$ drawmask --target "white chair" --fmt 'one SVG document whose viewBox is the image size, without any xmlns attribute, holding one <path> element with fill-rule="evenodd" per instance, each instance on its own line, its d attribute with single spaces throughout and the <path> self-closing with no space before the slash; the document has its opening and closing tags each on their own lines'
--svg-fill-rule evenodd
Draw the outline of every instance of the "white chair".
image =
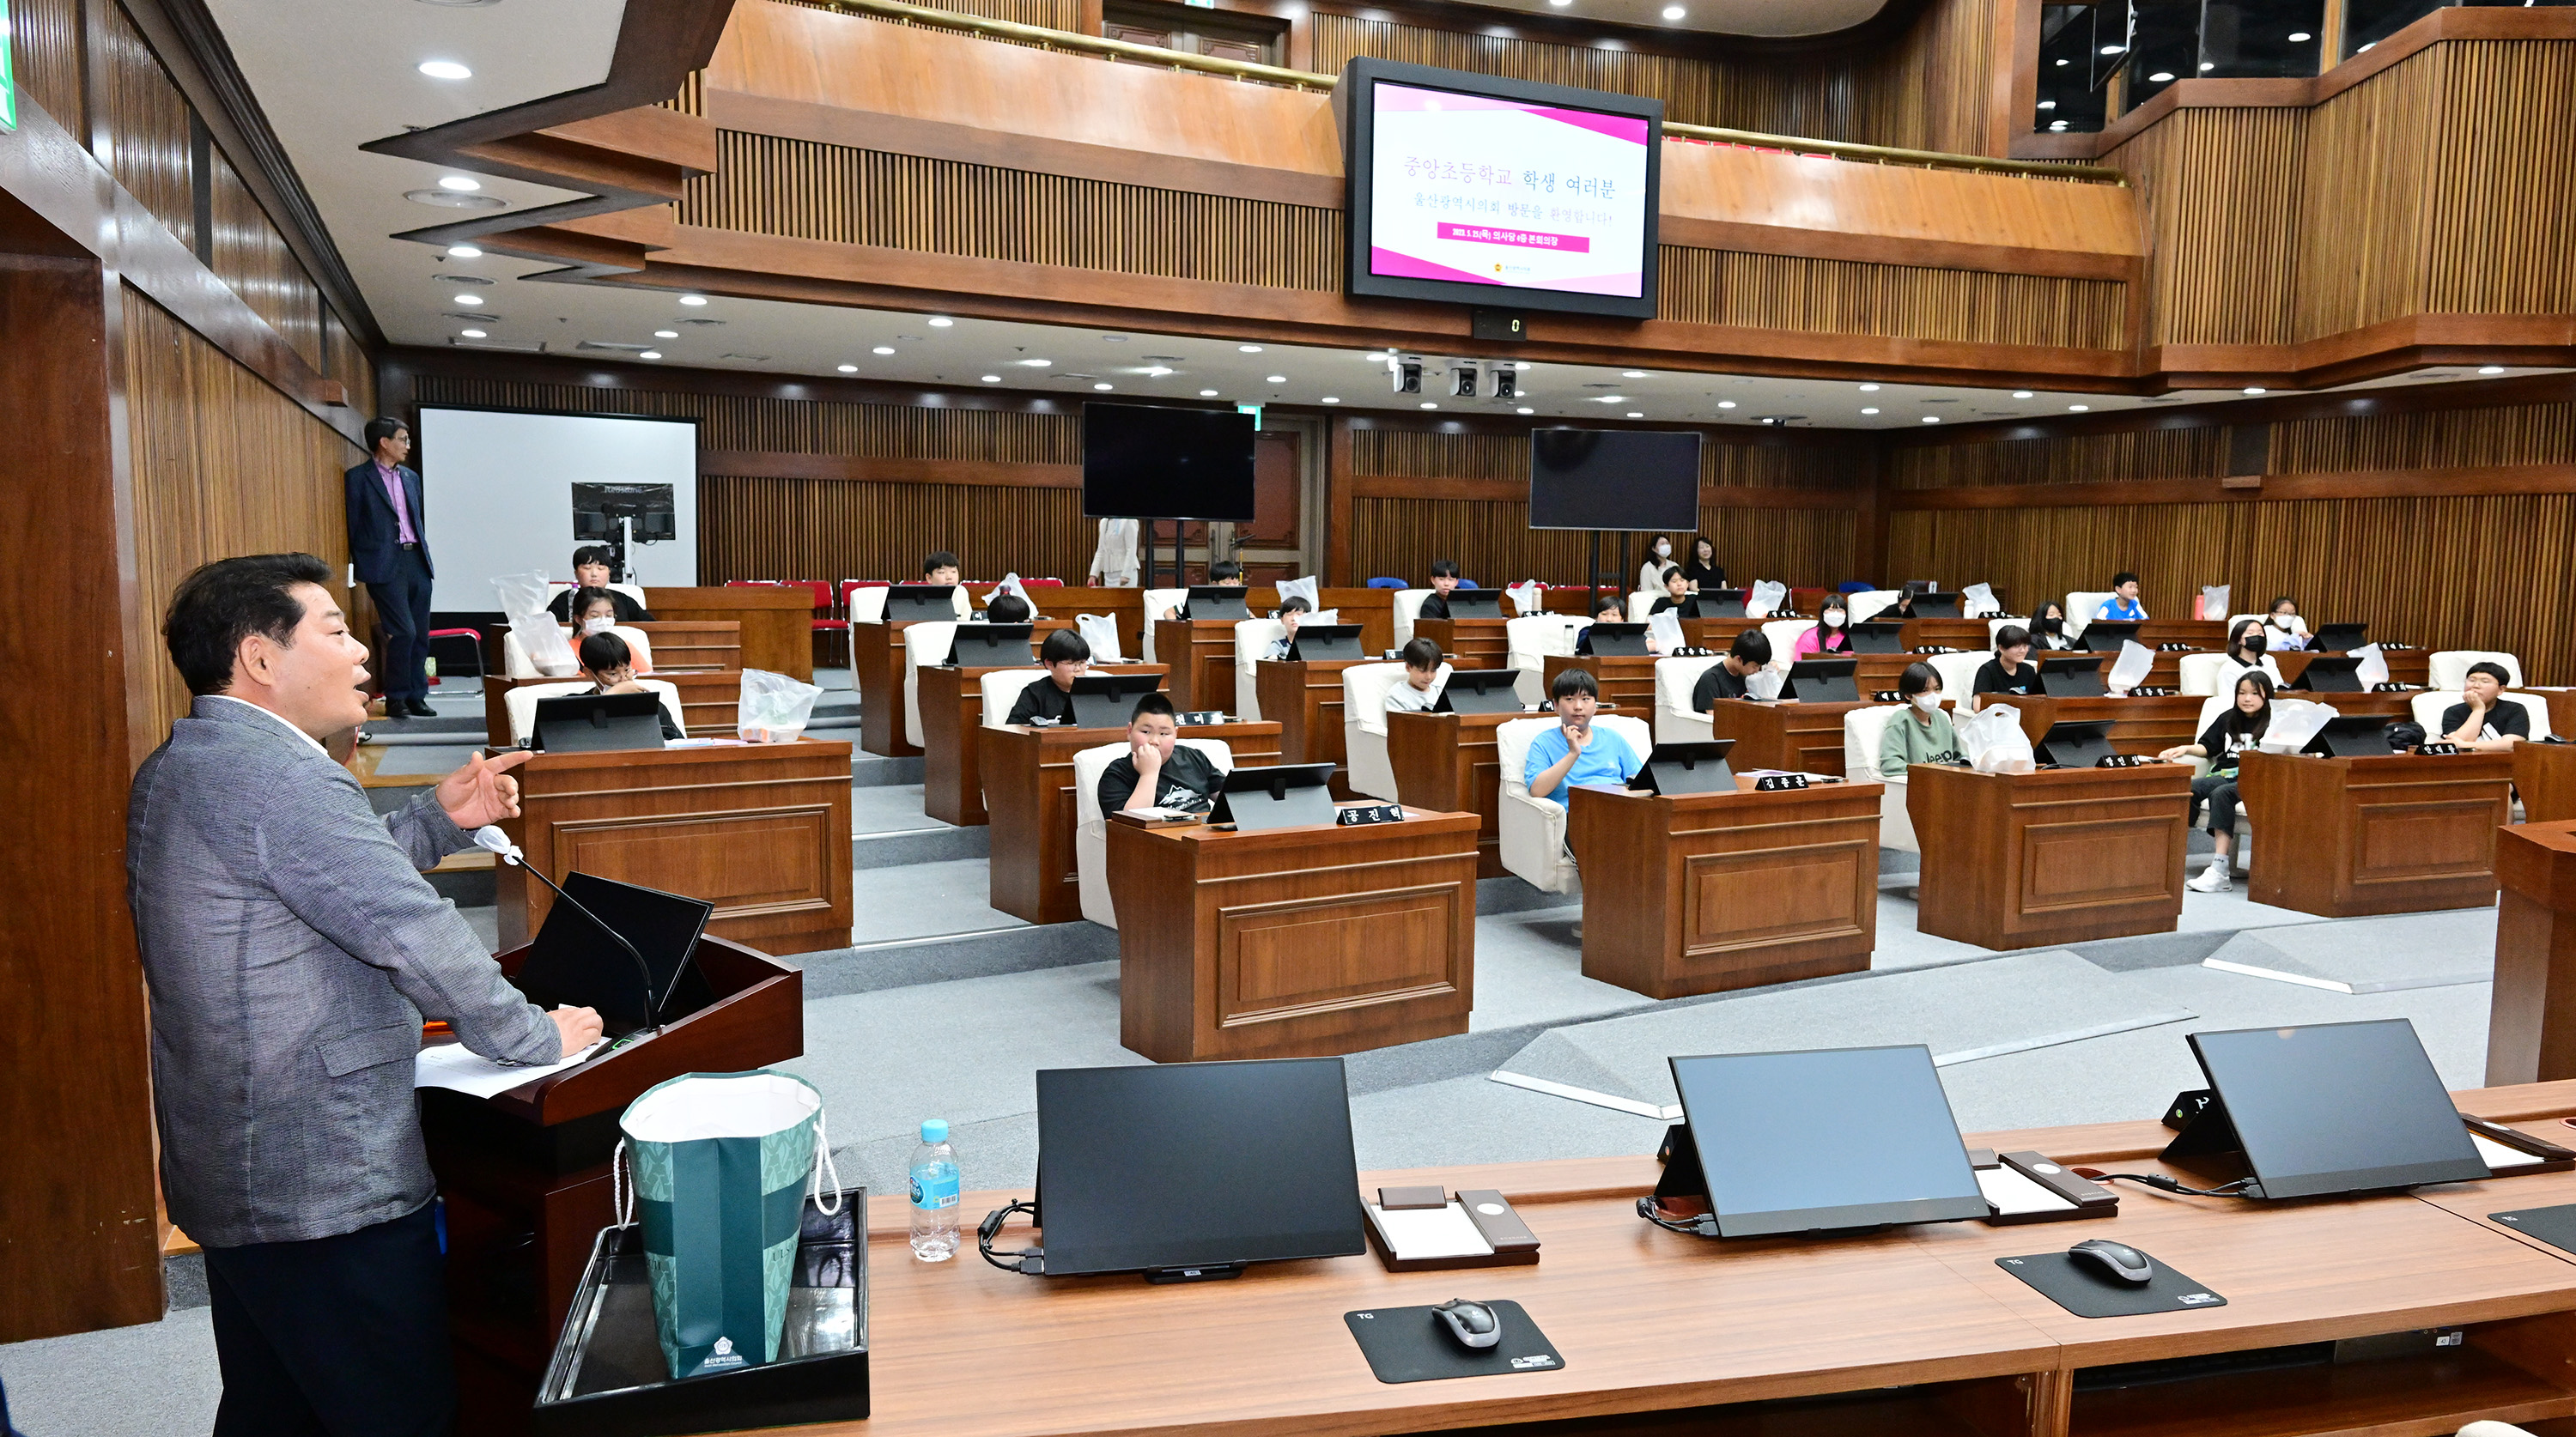
<svg viewBox="0 0 2576 1437">
<path fill-rule="evenodd" d="M 1500 796 L 1498 814 L 1500 857 L 1505 869 L 1544 891 L 1565 894 L 1580 893 L 1579 873 L 1566 850 L 1567 810 L 1562 803 L 1529 794 L 1526 783 L 1528 749 L 1535 736 L 1558 721 L 1552 717 L 1510 720 L 1496 728 Z M 1595 728 L 1618 734 L 1641 759 L 1652 750 L 1647 724 L 1633 716 L 1602 714 L 1594 719 Z"/>
<path fill-rule="evenodd" d="M 1958 653 L 1927 655 L 1922 660 L 1930 665 L 1940 677 L 1945 701 L 1953 705 L 1970 702 L 1974 699 L 1973 687 L 1977 672 L 1991 657 L 1987 652 L 1963 651 Z"/>
<path fill-rule="evenodd" d="M 1349 783 L 1354 792 L 1389 801 L 1401 801 L 1389 755 L 1385 700 L 1394 685 L 1407 682 L 1405 665 L 1398 661 L 1354 665 L 1342 671 L 1346 757 Z M 1452 667 L 1444 662 L 1435 674 L 1435 688 L 1446 683 Z"/>
<path fill-rule="evenodd" d="M 1626 600 L 1628 622 L 1645 623 L 1650 618 L 1655 600 L 1666 596 L 1661 590 L 1653 591 L 1639 591 L 1631 593 Z"/>
<path fill-rule="evenodd" d="M 502 636 L 504 676 L 513 680 L 548 677 L 537 668 L 517 634 L 506 629 Z"/>
<path fill-rule="evenodd" d="M 1242 722 L 1263 722 L 1257 690 L 1257 666 L 1272 645 L 1286 636 L 1285 625 L 1278 620 L 1257 618 L 1237 622 L 1234 631 L 1235 695 L 1234 714 Z"/>
<path fill-rule="evenodd" d="M 2183 654 L 2178 663 L 2178 689 L 2184 695 L 2219 695 L 2231 697 L 2236 677 L 2249 668 L 2224 653 Z M 2273 657 L 2266 654 L 2258 666 L 2272 682 L 2276 690 L 2285 687 L 2285 681 Z"/>
<path fill-rule="evenodd" d="M 585 681 L 572 682 L 522 685 L 508 690 L 504 696 L 514 745 L 523 743 L 532 735 L 537 701 L 587 691 L 593 686 Z M 656 694 L 674 722 L 686 728 L 677 688 L 666 680 L 638 680 L 641 686 Z"/>
<path fill-rule="evenodd" d="M 1076 856 L 1081 913 L 1085 919 L 1112 929 L 1117 927 L 1107 873 L 1106 819 L 1099 801 L 1099 785 L 1108 766 L 1128 751 L 1128 744 L 1117 742 L 1079 751 L 1073 759 L 1073 781 L 1077 811 Z M 1230 772 L 1233 765 L 1229 744 L 1217 739 L 1180 739 L 1177 743 L 1202 751 L 1220 773 Z"/>
<path fill-rule="evenodd" d="M 943 665 L 954 648 L 957 621 L 926 621 L 908 625 L 901 634 L 905 652 L 905 666 L 902 684 L 904 708 L 905 735 L 910 743 L 918 748 L 923 742 L 924 733 L 920 716 L 918 670 L 922 667 Z"/>
<path fill-rule="evenodd" d="M 1902 591 L 1868 590 L 1844 595 L 1849 621 L 1855 623 L 1869 619 L 1895 604 L 1903 596 Z"/>
<path fill-rule="evenodd" d="M 1664 743 L 1709 742 L 1712 738 L 1712 726 L 1706 714 L 1694 709 L 1691 701 L 1696 685 L 1707 670 L 1721 661 L 1723 656 L 1659 658 L 1654 665 L 1656 702 L 1653 718 L 1655 740 Z"/>
<path fill-rule="evenodd" d="M 1155 655 L 1155 629 L 1165 609 L 1177 610 L 1188 598 L 1187 588 L 1145 589 L 1142 598 L 1142 661 L 1148 663 L 1158 662 Z"/>
<path fill-rule="evenodd" d="M 2067 593 L 2063 602 L 2066 614 L 2065 635 L 2070 640 L 2080 638 L 2086 625 L 2097 616 L 2102 606 L 2117 598 L 2117 594 L 2107 591 L 2087 591 Z"/>
<path fill-rule="evenodd" d="M 2505 668 L 2508 675 L 2507 689 L 2524 687 L 2523 674 L 2517 656 L 2499 651 L 2454 650 L 2433 652 L 2428 658 L 2428 688 L 2442 690 L 2462 690 L 2468 669 L 2477 662 L 2494 662 Z"/>
<path fill-rule="evenodd" d="M 1797 641 L 1816 627 L 1815 621 L 1808 619 L 1775 620 L 1762 622 L 1760 629 L 1770 642 L 1773 653 L 1772 666 L 1784 672 L 1792 666 L 1795 660 L 1793 650 Z"/>
<path fill-rule="evenodd" d="M 1428 589 L 1403 589 L 1395 592 L 1392 601 L 1392 630 L 1395 646 L 1399 649 L 1414 637 L 1414 628 L 1424 602 L 1435 591 Z"/>
<path fill-rule="evenodd" d="M 1906 776 L 1881 777 L 1876 766 L 1887 723 L 1903 714 L 1903 705 L 1888 705 L 1847 711 L 1844 721 L 1844 745 L 1847 780 L 1885 783 L 1878 843 L 1882 847 L 1917 853 L 1921 852 L 1906 804 L 1908 789 Z"/>
<path fill-rule="evenodd" d="M 1989 629 L 1988 646 L 1989 650 L 1994 649 L 2002 629 L 2009 626 L 2019 626 L 2028 631 L 2031 627 L 2027 618 L 1995 617 L 1989 619 Z"/>
<path fill-rule="evenodd" d="M 1512 618 L 1506 622 L 1507 666 L 1520 672 L 1515 681 L 1515 694 L 1525 703 L 1541 702 L 1545 697 L 1544 682 L 1545 657 L 1574 655 L 1578 637 L 1590 620 L 1574 615 L 1543 614 Z"/>
<path fill-rule="evenodd" d="M 2463 690 L 2428 689 L 2410 696 L 2413 720 L 2426 731 L 2427 738 L 2439 740 L 2441 719 L 2449 707 L 2466 702 Z M 2530 738 L 2536 741 L 2550 737 L 2546 696 L 2531 693 L 2509 692 L 2502 697 L 2521 704 L 2527 715 Z"/>
<path fill-rule="evenodd" d="M 981 693 L 983 727 L 1004 727 L 1010 710 L 1028 686 L 1048 676 L 1047 670 L 1041 668 L 999 670 L 982 675 L 978 681 Z"/>
</svg>

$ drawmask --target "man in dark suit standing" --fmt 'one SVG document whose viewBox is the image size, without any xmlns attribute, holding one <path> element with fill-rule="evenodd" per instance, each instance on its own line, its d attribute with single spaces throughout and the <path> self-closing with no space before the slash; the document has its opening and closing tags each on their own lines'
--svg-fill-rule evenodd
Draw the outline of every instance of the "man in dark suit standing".
<svg viewBox="0 0 2576 1437">
<path fill-rule="evenodd" d="M 372 457 L 346 471 L 346 514 L 349 548 L 357 580 L 366 584 L 382 635 L 381 688 L 388 717 L 435 716 L 426 702 L 426 667 L 433 570 L 425 539 L 422 477 L 406 464 L 412 438 L 399 420 L 381 417 L 369 422 L 364 432 Z"/>
</svg>

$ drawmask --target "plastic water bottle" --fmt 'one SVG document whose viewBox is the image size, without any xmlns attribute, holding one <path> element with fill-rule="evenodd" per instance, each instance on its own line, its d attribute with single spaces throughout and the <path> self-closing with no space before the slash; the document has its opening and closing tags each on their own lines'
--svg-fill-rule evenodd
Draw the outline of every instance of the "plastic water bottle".
<svg viewBox="0 0 2576 1437">
<path fill-rule="evenodd" d="M 960 1175 L 946 1120 L 933 1118 L 921 1122 L 919 1143 L 910 1162 L 910 1242 L 916 1259 L 933 1263 L 953 1258 L 960 1246 Z"/>
</svg>

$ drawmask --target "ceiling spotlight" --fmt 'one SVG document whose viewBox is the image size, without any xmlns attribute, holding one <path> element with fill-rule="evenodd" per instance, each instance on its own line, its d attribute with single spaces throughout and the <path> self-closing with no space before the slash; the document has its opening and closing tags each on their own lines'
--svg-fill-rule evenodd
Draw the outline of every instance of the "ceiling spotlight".
<svg viewBox="0 0 2576 1437">
<path fill-rule="evenodd" d="M 1571 4 L 1571 0 L 1549 0 L 1550 5 L 1557 8 L 1563 8 Z"/>
<path fill-rule="evenodd" d="M 2012 398 L 2017 399 L 2026 400 L 2034 397 L 2034 392 L 2025 390 L 2012 392 Z"/>
<path fill-rule="evenodd" d="M 2289 42 L 2298 43 L 2309 41 L 2312 37 L 2311 32 L 2299 31 L 2289 33 L 2286 38 Z"/>
<path fill-rule="evenodd" d="M 1875 407 L 1865 407 L 1860 410 L 1861 415 L 1868 416 L 1877 415 L 1882 411 Z"/>
<path fill-rule="evenodd" d="M 1527 407 L 1520 407 L 1515 412 L 1521 415 L 1529 415 L 1534 414 L 1534 409 Z"/>
<path fill-rule="evenodd" d="M 706 305 L 708 301 L 705 296 L 691 294 L 679 296 L 678 303 L 684 306 L 697 307 Z"/>
<path fill-rule="evenodd" d="M 987 383 L 998 383 L 1002 380 L 1000 375 L 987 375 L 981 376 L 981 381 Z"/>
<path fill-rule="evenodd" d="M 462 293 L 452 296 L 453 302 L 468 306 L 481 306 L 485 301 L 481 295 L 467 293 Z"/>
<path fill-rule="evenodd" d="M 845 363 L 837 366 L 838 372 L 846 374 L 857 372 L 857 366 Z"/>
<path fill-rule="evenodd" d="M 1878 392 L 1882 387 L 1876 383 L 1863 383 L 1858 386 L 1859 392 Z"/>
<path fill-rule="evenodd" d="M 2199 71 L 2206 72 L 2216 68 L 2215 62 L 2201 61 L 2198 66 Z"/>
<path fill-rule="evenodd" d="M 2069 128 L 2069 122 L 2065 120 L 2055 120 L 2050 123 L 2049 129 L 2053 131 L 2063 131 Z"/>
<path fill-rule="evenodd" d="M 2063 67 L 2072 63 L 2070 59 L 2061 58 L 2055 61 L 2056 66 Z"/>
<path fill-rule="evenodd" d="M 1240 353 L 1254 354 L 1263 352 L 1262 346 L 1258 345 L 1247 344 L 1237 346 Z"/>
<path fill-rule="evenodd" d="M 1927 424 L 1936 424 L 1941 422 L 1940 416 L 1923 416 L 1920 422 Z"/>
<path fill-rule="evenodd" d="M 443 60 L 422 61 L 417 67 L 418 72 L 430 78 L 453 81 L 471 78 L 472 72 L 469 67 L 461 63 Z"/>
<path fill-rule="evenodd" d="M 2039 101 L 2036 108 L 2042 111 L 2048 111 L 2056 108 L 2056 101 L 2052 100 L 2043 100 Z"/>
<path fill-rule="evenodd" d="M 1732 409 L 1738 406 L 1735 401 L 1720 401 L 1718 405 L 1719 409 Z"/>
<path fill-rule="evenodd" d="M 1166 367 L 1157 365 L 1146 368 L 1142 373 L 1152 378 L 1166 377 L 1174 371 Z"/>
<path fill-rule="evenodd" d="M 1106 382 L 1097 382 L 1092 387 L 1097 391 L 1108 391 L 1113 389 L 1113 384 Z"/>
<path fill-rule="evenodd" d="M 2176 77 L 2172 71 L 2158 71 L 2150 74 L 2148 78 L 2151 83 L 2161 83 L 2173 81 Z"/>
<path fill-rule="evenodd" d="M 483 255 L 483 251 L 475 246 L 461 244 L 448 247 L 446 251 L 448 256 L 461 259 L 469 259 L 478 258 Z"/>
<path fill-rule="evenodd" d="M 1686 17 L 1686 11 L 1684 7 L 1678 5 L 1666 6 L 1661 13 L 1663 18 L 1668 21 L 1679 21 Z"/>
<path fill-rule="evenodd" d="M 1435 410 L 1439 407 L 1436 402 L 1425 401 L 1420 404 L 1420 408 L 1426 410 Z"/>
<path fill-rule="evenodd" d="M 881 356 L 889 356 L 895 354 L 896 350 L 891 346 L 873 346 L 872 353 Z"/>
<path fill-rule="evenodd" d="M 648 350 L 640 353 L 637 357 L 644 360 L 659 360 L 664 356 L 658 351 Z"/>
<path fill-rule="evenodd" d="M 1209 398 L 1218 397 L 1219 391 L 1215 389 L 1202 389 L 1199 393 L 1200 397 Z"/>
<path fill-rule="evenodd" d="M 2480 375 L 2494 376 L 2504 373 L 2504 367 L 2499 365 L 2487 365 L 2479 367 L 2477 371 Z"/>
<path fill-rule="evenodd" d="M 2249 396 L 2264 395 L 2267 391 L 2264 387 L 2257 386 L 2244 387 L 2242 392 Z"/>
<path fill-rule="evenodd" d="M 1511 367 L 1517 372 L 1526 372 L 1532 369 L 1532 363 L 1525 361 L 1521 361 L 1516 363 Z"/>
<path fill-rule="evenodd" d="M 1276 385 L 1283 384 L 1287 381 L 1285 376 L 1275 375 L 1265 377 L 1265 383 Z"/>
<path fill-rule="evenodd" d="M 2082 404 L 2073 404 L 2068 406 L 2070 412 L 2089 412 L 2089 406 Z"/>
<path fill-rule="evenodd" d="M 1625 397 L 1617 395 L 1595 396 L 1596 402 L 1607 404 L 1616 404 L 1626 402 Z"/>
<path fill-rule="evenodd" d="M 1623 371 L 1622 377 L 1632 379 L 1641 379 L 1649 376 L 1643 371 L 1632 371 Z"/>
<path fill-rule="evenodd" d="M 661 339 L 675 339 L 679 337 L 678 331 L 666 330 L 657 330 L 653 332 L 655 337 Z"/>
<path fill-rule="evenodd" d="M 2100 47 L 2100 54 L 2105 55 L 2116 55 L 2124 52 L 2124 46 L 2113 44 Z"/>
<path fill-rule="evenodd" d="M 1051 366 L 1051 361 L 1043 358 L 1031 358 L 1014 362 L 1022 366 L 1035 368 Z"/>
<path fill-rule="evenodd" d="M 952 326 L 955 322 L 953 318 L 942 316 L 934 316 L 927 319 L 927 323 L 933 327 L 943 328 Z"/>
<path fill-rule="evenodd" d="M 1337 404 L 1341 402 L 1338 397 L 1332 396 L 1323 396 L 1321 402 L 1325 404 Z"/>
<path fill-rule="evenodd" d="M 437 183 L 440 188 L 451 192 L 468 193 L 479 191 L 482 187 L 481 182 L 469 176 L 457 175 L 440 176 Z"/>
<path fill-rule="evenodd" d="M 1646 416 L 1641 412 L 1627 412 L 1626 418 L 1633 420 L 1643 419 Z"/>
<path fill-rule="evenodd" d="M 465 338 L 479 339 L 488 337 L 486 331 L 474 328 L 469 328 L 461 331 L 461 336 Z"/>
</svg>

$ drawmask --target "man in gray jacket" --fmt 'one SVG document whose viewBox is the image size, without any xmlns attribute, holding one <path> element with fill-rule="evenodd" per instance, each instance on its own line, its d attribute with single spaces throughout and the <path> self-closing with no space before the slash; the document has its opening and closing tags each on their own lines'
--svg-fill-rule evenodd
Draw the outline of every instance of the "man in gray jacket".
<svg viewBox="0 0 2576 1437">
<path fill-rule="evenodd" d="M 447 1020 L 472 1052 L 509 1063 L 552 1065 L 598 1038 L 601 1022 L 590 1009 L 538 1010 L 508 984 L 469 926 L 418 872 L 471 845 L 471 830 L 516 813 L 515 755 L 471 761 L 400 812 L 378 819 L 353 775 L 328 758 L 319 740 L 365 718 L 363 649 L 323 585 L 330 570 L 308 554 L 218 560 L 189 574 L 174 596 L 163 634 L 195 701 L 132 782 L 128 830 L 129 895 L 151 997 L 154 1093 L 163 1188 L 172 1220 L 204 1247 L 224 1390 L 215 1433 L 447 1434 L 454 1402 L 433 1191 L 411 1085 L 423 1017 Z"/>
</svg>

